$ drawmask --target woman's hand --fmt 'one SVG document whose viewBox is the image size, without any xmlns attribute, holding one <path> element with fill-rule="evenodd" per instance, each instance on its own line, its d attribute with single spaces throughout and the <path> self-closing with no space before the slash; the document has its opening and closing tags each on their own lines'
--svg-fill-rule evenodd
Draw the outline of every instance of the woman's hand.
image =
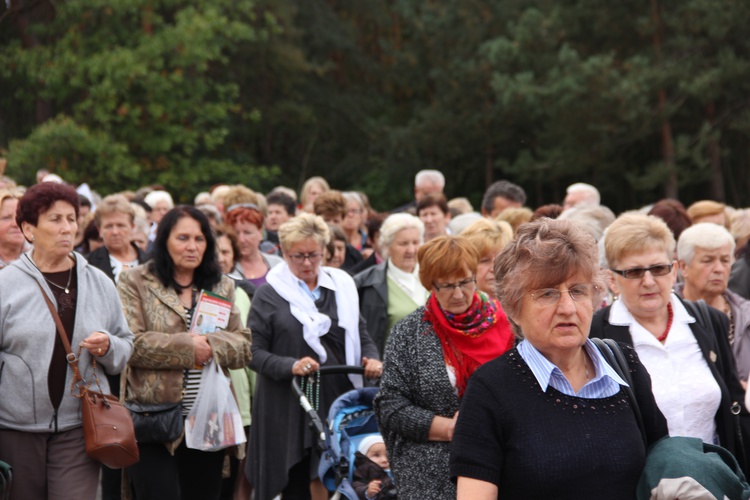
<svg viewBox="0 0 750 500">
<path fill-rule="evenodd" d="M 292 374 L 298 376 L 307 376 L 317 371 L 320 366 L 318 362 L 312 358 L 308 356 L 302 358 L 295 363 L 292 368 Z"/>
<path fill-rule="evenodd" d="M 459 412 L 457 411 L 452 418 L 437 416 L 433 418 L 428 434 L 428 440 L 433 441 L 451 442 L 452 440 Z"/>
<path fill-rule="evenodd" d="M 366 494 L 366 498 L 372 499 L 380 492 L 382 483 L 381 480 L 373 480 L 368 483 Z"/>
<path fill-rule="evenodd" d="M 101 332 L 94 332 L 80 343 L 80 347 L 87 349 L 91 355 L 98 357 L 104 356 L 108 352 L 110 345 L 109 335 Z"/>
<path fill-rule="evenodd" d="M 366 357 L 362 357 L 362 364 L 365 369 L 365 373 L 364 373 L 367 378 L 379 378 L 382 374 L 383 364 L 381 361 L 374 359 L 370 359 Z"/>
<path fill-rule="evenodd" d="M 212 349 L 208 341 L 207 336 L 193 333 L 190 334 L 194 343 L 194 361 L 196 366 L 202 366 L 209 362 L 212 358 L 213 354 Z"/>
</svg>

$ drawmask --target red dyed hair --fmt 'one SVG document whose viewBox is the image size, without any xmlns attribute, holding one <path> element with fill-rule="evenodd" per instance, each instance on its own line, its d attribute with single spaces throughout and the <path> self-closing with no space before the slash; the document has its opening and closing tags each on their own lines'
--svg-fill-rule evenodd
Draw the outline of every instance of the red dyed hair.
<svg viewBox="0 0 750 500">
<path fill-rule="evenodd" d="M 78 194 L 73 187 L 63 184 L 51 182 L 43 182 L 30 187 L 24 194 L 19 201 L 17 209 L 16 218 L 19 229 L 24 221 L 36 227 L 40 215 L 49 210 L 56 201 L 64 201 L 74 207 L 76 216 L 79 217 L 79 198 Z"/>
<path fill-rule="evenodd" d="M 264 216 L 259 210 L 247 207 L 239 207 L 232 210 L 226 214 L 226 223 L 233 227 L 239 222 L 247 222 L 255 225 L 260 230 L 262 230 L 264 221 Z"/>
</svg>

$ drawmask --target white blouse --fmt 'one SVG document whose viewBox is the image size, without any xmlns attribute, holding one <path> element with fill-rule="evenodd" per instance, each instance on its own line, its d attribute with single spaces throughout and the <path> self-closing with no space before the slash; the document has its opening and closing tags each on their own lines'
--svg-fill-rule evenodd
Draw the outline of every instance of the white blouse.
<svg viewBox="0 0 750 500">
<path fill-rule="evenodd" d="M 671 329 L 664 344 L 660 342 L 634 319 L 621 300 L 616 300 L 611 307 L 609 322 L 613 325 L 628 326 L 632 337 L 634 347 L 642 363 L 647 369 L 651 377 L 653 393 L 658 406 L 667 419 L 670 436 L 683 436 L 699 438 L 707 443 L 717 444 L 715 417 L 721 401 L 721 389 L 712 374 L 689 324 L 696 322 L 673 293 L 671 303 L 674 315 Z"/>
</svg>

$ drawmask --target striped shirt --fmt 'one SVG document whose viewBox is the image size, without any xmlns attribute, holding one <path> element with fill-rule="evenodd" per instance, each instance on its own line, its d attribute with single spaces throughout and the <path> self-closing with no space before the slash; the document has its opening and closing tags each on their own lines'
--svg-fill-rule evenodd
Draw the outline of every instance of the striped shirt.
<svg viewBox="0 0 750 500">
<path fill-rule="evenodd" d="M 612 396 L 618 393 L 620 389 L 619 385 L 628 386 L 606 361 L 591 340 L 587 340 L 584 347 L 595 367 L 595 376 L 584 385 L 578 393 L 574 391 L 570 383 L 565 377 L 560 369 L 548 360 L 531 344 L 524 339 L 517 347 L 518 352 L 531 370 L 544 392 L 550 386 L 566 395 L 589 399 L 598 399 Z"/>
<path fill-rule="evenodd" d="M 202 376 L 202 369 L 187 369 L 184 374 L 184 387 L 182 405 L 182 412 L 183 416 L 187 416 L 195 403 L 198 393 Z M 186 311 L 187 315 L 187 323 L 189 326 L 192 322 L 192 316 L 195 308 L 192 308 Z"/>
</svg>

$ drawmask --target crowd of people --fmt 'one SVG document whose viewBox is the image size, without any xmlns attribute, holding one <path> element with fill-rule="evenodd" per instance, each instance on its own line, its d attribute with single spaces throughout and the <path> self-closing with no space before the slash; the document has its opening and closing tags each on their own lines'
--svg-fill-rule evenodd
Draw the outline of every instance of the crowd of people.
<svg viewBox="0 0 750 500">
<path fill-rule="evenodd" d="M 724 448 L 743 472 L 750 471 L 750 416 L 745 403 L 750 367 L 750 212 L 705 199 L 687 207 L 671 198 L 615 216 L 592 185 L 571 184 L 562 203 L 529 208 L 524 188 L 503 179 L 490 185 L 476 210 L 466 198 L 446 198 L 445 177 L 434 169 L 416 174 L 413 200 L 384 214 L 373 211 L 366 193 L 336 191 L 321 177 L 308 178 L 299 193 L 281 186 L 264 195 L 241 185 L 218 185 L 182 205 L 158 185 L 101 197 L 44 171 L 28 189 L 0 177 L 0 459 L 14 467 L 13 498 L 94 498 L 98 487 L 104 499 L 327 499 L 331 494 L 319 470 L 322 458 L 317 435 L 290 384 L 294 378 L 305 379 L 316 411 L 325 418 L 338 395 L 378 386 L 372 407 L 380 433 L 359 442 L 351 473 L 357 499 L 444 499 L 634 498 L 652 446 L 667 436 L 692 438 Z M 61 336 L 66 336 L 77 355 L 84 381 L 96 377 L 140 419 L 159 414 L 161 424 L 139 439 L 139 463 L 124 470 L 111 470 L 86 456 L 79 403 Z M 206 367 L 214 367 L 229 378 L 248 442 L 215 451 L 192 449 L 185 437 L 185 423 L 197 401 Z M 225 324 L 207 334 L 194 329 L 205 291 L 229 303 Z M 615 339 L 627 367 L 619 372 L 595 339 Z M 363 372 L 316 377 L 323 366 L 359 366 Z M 64 331 L 59 330 L 46 301 L 55 307 Z"/>
</svg>

